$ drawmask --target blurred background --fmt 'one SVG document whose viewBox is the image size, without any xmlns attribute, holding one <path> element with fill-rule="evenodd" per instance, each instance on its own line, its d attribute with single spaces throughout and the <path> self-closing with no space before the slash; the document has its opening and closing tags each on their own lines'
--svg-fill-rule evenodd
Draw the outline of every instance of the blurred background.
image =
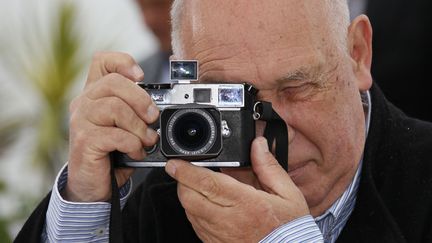
<svg viewBox="0 0 432 243">
<path fill-rule="evenodd" d="M 135 0 L 94 0 L 90 1 L 80 0 L 0 0 L 0 148 L 0 242 L 11 242 L 26 219 L 38 203 L 50 190 L 58 170 L 67 161 L 68 105 L 71 99 L 82 89 L 85 79 L 88 65 L 94 52 L 106 50 L 127 52 L 137 60 L 144 60 L 158 49 L 158 42 L 143 21 L 141 11 Z"/>
</svg>

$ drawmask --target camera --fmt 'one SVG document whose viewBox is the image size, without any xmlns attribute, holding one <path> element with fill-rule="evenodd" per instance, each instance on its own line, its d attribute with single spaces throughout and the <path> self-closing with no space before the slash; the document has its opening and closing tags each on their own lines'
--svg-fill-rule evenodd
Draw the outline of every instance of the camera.
<svg viewBox="0 0 432 243">
<path fill-rule="evenodd" d="M 252 141 L 255 137 L 254 105 L 256 101 L 256 89 L 246 83 L 239 84 L 235 83 L 209 83 L 191 82 L 198 80 L 198 61 L 171 61 L 170 67 L 172 83 L 157 83 L 153 84 L 137 83 L 145 89 L 160 110 L 159 120 L 150 126 L 157 131 L 160 137 L 159 142 L 150 148 L 146 148 L 147 156 L 142 160 L 136 160 L 129 158 L 126 154 L 116 151 L 111 154 L 115 166 L 128 167 L 160 167 L 165 166 L 167 159 L 178 158 L 190 161 L 196 165 L 208 167 L 242 167 L 250 165 L 250 149 Z"/>
</svg>

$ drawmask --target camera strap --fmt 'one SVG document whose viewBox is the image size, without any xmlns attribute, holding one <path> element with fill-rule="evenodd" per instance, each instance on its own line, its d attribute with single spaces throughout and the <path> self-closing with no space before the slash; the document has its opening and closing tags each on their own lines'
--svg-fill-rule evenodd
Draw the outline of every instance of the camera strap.
<svg viewBox="0 0 432 243">
<path fill-rule="evenodd" d="M 109 242 L 114 243 L 123 243 L 122 221 L 120 203 L 120 198 L 118 184 L 115 176 L 115 172 L 113 160 L 111 158 L 111 167 L 110 171 L 111 179 L 111 187 L 112 191 L 111 200 L 110 221 L 109 226 Z"/>
<path fill-rule="evenodd" d="M 272 103 L 263 101 L 259 101 L 254 104 L 253 112 L 254 110 L 253 117 L 255 120 L 259 120 L 266 121 L 266 126 L 264 132 L 264 136 L 267 140 L 270 151 L 273 151 L 273 146 L 275 143 L 275 156 L 278 162 L 285 171 L 289 170 L 288 169 L 288 129 L 285 122 L 277 113 L 272 107 Z"/>
</svg>

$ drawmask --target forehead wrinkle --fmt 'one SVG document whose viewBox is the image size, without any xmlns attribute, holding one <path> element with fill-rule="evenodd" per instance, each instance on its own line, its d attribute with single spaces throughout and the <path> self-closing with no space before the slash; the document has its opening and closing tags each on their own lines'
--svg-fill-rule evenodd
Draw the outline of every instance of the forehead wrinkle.
<svg viewBox="0 0 432 243">
<path fill-rule="evenodd" d="M 192 48 L 194 51 L 192 56 L 200 61 L 200 78 L 205 79 L 212 79 L 236 81 L 240 80 L 251 79 L 254 77 L 251 71 L 253 67 L 253 62 L 250 62 L 252 58 L 250 52 L 245 46 L 234 43 L 232 44 L 228 43 L 224 43 L 217 46 L 207 46 L 207 49 L 201 48 Z M 245 77 L 245 72 L 248 77 Z"/>
</svg>

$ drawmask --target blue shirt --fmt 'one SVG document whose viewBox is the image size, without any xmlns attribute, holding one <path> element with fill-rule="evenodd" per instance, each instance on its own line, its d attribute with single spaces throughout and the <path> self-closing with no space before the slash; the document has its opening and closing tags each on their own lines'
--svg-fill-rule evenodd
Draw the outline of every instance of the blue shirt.
<svg viewBox="0 0 432 243">
<path fill-rule="evenodd" d="M 62 198 L 59 191 L 63 189 L 67 180 L 67 171 L 65 165 L 57 177 L 53 188 L 47 213 L 45 227 L 41 237 L 43 242 L 109 242 L 109 221 L 111 204 L 105 202 L 84 203 L 68 202 Z M 310 215 L 303 216 L 279 227 L 264 238 L 261 242 L 327 242 L 331 243 L 336 241 L 353 210 L 355 205 L 361 170 L 362 161 L 359 166 L 351 183 L 338 200 L 321 216 L 314 218 Z M 366 135 L 367 135 L 370 122 L 371 103 L 369 91 L 362 94 L 362 101 L 364 106 L 366 117 Z M 131 179 L 120 190 L 120 198 L 121 208 L 123 208 L 131 191 Z"/>
</svg>

